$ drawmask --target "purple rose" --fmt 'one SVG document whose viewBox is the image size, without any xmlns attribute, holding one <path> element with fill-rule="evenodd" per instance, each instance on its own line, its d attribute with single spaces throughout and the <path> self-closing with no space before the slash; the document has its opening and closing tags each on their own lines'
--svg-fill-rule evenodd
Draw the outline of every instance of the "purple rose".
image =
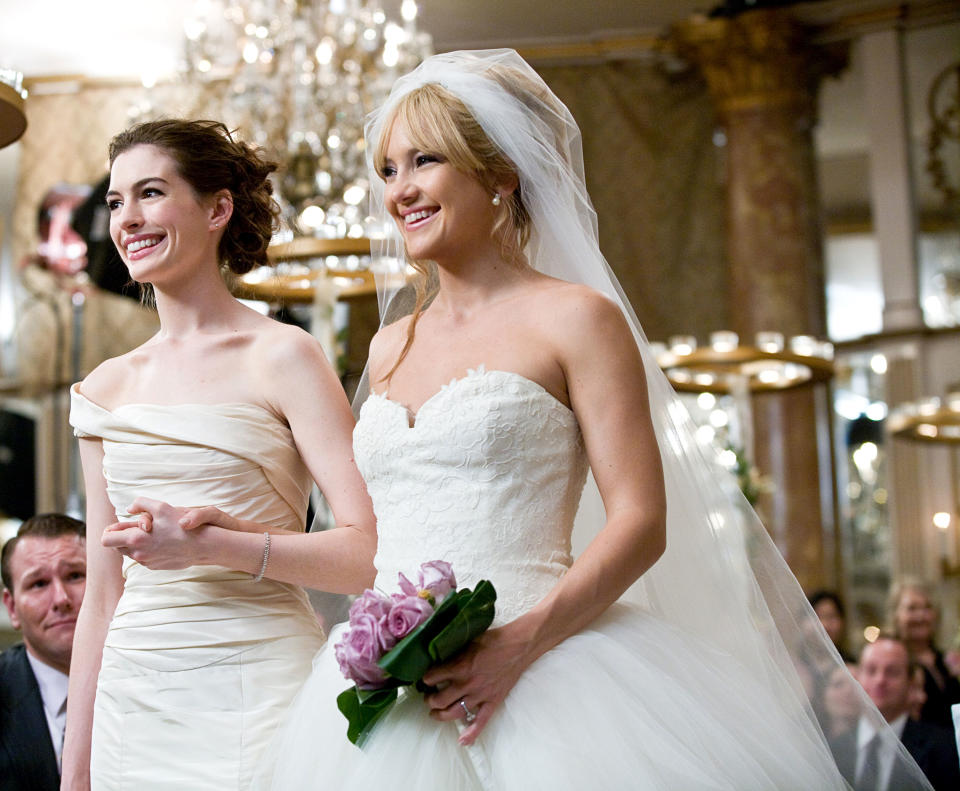
<svg viewBox="0 0 960 791">
<path fill-rule="evenodd" d="M 451 564 L 447 562 L 437 560 L 421 564 L 418 579 L 420 590 L 426 590 L 439 603 L 447 594 L 456 589 L 456 581 Z"/>
<path fill-rule="evenodd" d="M 351 625 L 341 641 L 334 646 L 335 655 L 344 676 L 363 688 L 376 688 L 382 686 L 387 674 L 376 664 L 382 655 L 381 640 L 381 620 L 368 613 L 358 612 L 355 619 L 351 613 Z"/>
<path fill-rule="evenodd" d="M 434 611 L 433 606 L 425 599 L 418 595 L 404 597 L 396 601 L 391 609 L 387 618 L 386 627 L 390 634 L 398 640 L 404 637 L 430 617 Z"/>
<path fill-rule="evenodd" d="M 398 601 L 406 597 L 419 595 L 419 588 L 412 583 L 401 571 L 398 576 L 398 582 L 401 592 L 400 594 L 395 594 L 391 597 L 394 601 Z"/>
<path fill-rule="evenodd" d="M 378 620 L 387 616 L 393 603 L 390 598 L 373 590 L 368 589 L 352 603 L 349 612 L 350 621 L 352 624 L 355 616 L 361 613 L 366 613 L 373 616 Z"/>
<path fill-rule="evenodd" d="M 396 641 L 387 628 L 386 621 L 393 603 L 389 597 L 368 589 L 350 605 L 349 618 L 351 627 L 362 617 L 369 617 L 374 619 L 378 628 L 376 633 L 379 641 L 381 651 L 385 652 L 391 649 Z"/>
</svg>

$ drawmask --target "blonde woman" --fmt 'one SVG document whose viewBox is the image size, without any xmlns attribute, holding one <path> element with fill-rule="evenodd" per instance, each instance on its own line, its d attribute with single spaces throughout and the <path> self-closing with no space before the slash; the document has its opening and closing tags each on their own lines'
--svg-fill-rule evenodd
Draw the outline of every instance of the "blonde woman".
<svg viewBox="0 0 960 791">
<path fill-rule="evenodd" d="M 953 722 L 950 709 L 953 704 L 960 703 L 960 682 L 948 669 L 942 653 L 935 644 L 939 614 L 930 586 L 916 578 L 906 577 L 895 581 L 891 588 L 887 604 L 888 629 L 906 644 L 912 661 L 922 668 L 924 678 L 923 689 L 927 697 L 921 708 L 920 719 L 953 730 Z"/>
</svg>

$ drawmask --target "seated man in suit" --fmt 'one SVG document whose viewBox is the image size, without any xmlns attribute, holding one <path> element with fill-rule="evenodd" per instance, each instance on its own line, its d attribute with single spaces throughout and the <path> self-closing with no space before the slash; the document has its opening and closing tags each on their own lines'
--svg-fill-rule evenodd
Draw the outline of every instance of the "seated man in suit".
<svg viewBox="0 0 960 791">
<path fill-rule="evenodd" d="M 936 726 L 909 718 L 911 695 L 910 663 L 907 648 L 898 638 L 885 634 L 863 648 L 858 669 L 858 680 L 893 730 L 937 791 L 960 789 L 960 760 L 952 733 Z M 903 791 L 918 787 L 897 759 L 897 747 L 875 738 L 875 729 L 862 717 L 850 733 L 832 742 L 839 768 L 855 791 Z"/>
<path fill-rule="evenodd" d="M 5 791 L 56 791 L 60 785 L 59 768 L 65 722 L 68 677 L 76 619 L 84 593 L 86 576 L 85 535 L 83 522 L 61 514 L 41 514 L 21 524 L 16 536 L 4 545 L 0 559 L 3 587 L 3 600 L 14 628 L 22 632 L 23 642 L 0 654 L 0 790 Z"/>
</svg>

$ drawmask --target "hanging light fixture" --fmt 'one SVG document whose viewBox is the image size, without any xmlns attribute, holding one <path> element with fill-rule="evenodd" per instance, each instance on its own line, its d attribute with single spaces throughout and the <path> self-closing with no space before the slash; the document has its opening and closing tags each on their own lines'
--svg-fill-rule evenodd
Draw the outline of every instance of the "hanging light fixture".
<svg viewBox="0 0 960 791">
<path fill-rule="evenodd" d="M 25 112 L 25 101 L 27 97 L 27 91 L 22 88 L 22 73 L 9 69 L 0 69 L 0 149 L 18 140 L 25 131 L 27 124 Z"/>
<path fill-rule="evenodd" d="M 396 78 L 414 67 L 433 50 L 430 35 L 417 30 L 417 4 L 412 0 L 402 0 L 399 21 L 389 20 L 379 0 L 198 0 L 184 25 L 186 44 L 186 72 L 190 80 L 217 85 L 206 113 L 239 130 L 240 136 L 263 147 L 283 165 L 276 182 L 289 232 L 283 243 L 301 236 L 320 240 L 361 239 L 370 233 L 364 217 L 368 191 L 363 132 L 364 116 L 385 98 Z M 313 248 L 300 246 L 293 253 L 315 252 Z"/>
<path fill-rule="evenodd" d="M 658 363 L 676 389 L 683 392 L 737 393 L 790 389 L 804 384 L 829 380 L 834 373 L 832 344 L 808 335 L 799 335 L 787 338 L 780 332 L 756 332 L 753 345 L 742 345 L 736 332 L 718 331 L 711 334 L 708 346 L 699 347 L 695 336 L 672 336 L 668 344 L 658 343 L 652 344 Z"/>
<path fill-rule="evenodd" d="M 951 392 L 943 399 L 936 397 L 925 398 L 901 404 L 891 411 L 887 419 L 888 430 L 895 437 L 930 443 L 960 444 L 960 392 Z"/>
</svg>

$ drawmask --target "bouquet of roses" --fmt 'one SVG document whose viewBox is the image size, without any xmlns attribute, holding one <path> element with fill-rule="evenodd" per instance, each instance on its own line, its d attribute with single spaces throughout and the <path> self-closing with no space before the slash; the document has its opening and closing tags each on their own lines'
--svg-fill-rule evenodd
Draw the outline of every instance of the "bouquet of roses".
<svg viewBox="0 0 960 791">
<path fill-rule="evenodd" d="M 399 686 L 414 685 L 421 692 L 430 691 L 421 678 L 430 667 L 447 661 L 488 628 L 494 617 L 495 589 L 489 581 L 482 580 L 472 589 L 457 590 L 452 566 L 442 560 L 421 564 L 416 585 L 399 573 L 399 592 L 389 596 L 368 589 L 350 606 L 349 627 L 342 640 L 334 646 L 335 656 L 345 677 L 356 683 L 337 697 L 338 707 L 348 721 L 347 738 L 355 744 L 361 741 L 397 699 Z"/>
</svg>

